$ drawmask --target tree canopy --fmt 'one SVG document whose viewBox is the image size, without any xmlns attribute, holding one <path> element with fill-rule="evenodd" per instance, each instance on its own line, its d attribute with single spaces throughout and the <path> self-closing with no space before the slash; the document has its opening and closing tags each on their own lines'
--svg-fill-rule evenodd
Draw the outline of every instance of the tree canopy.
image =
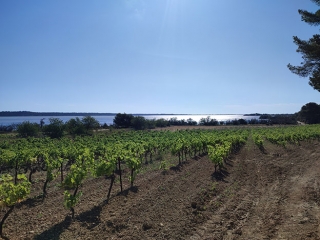
<svg viewBox="0 0 320 240">
<path fill-rule="evenodd" d="M 50 124 L 44 126 L 44 131 L 45 135 L 46 135 L 52 138 L 61 138 L 63 136 L 64 126 L 65 128 L 63 121 L 61 119 L 57 118 L 49 118 Z"/>
<path fill-rule="evenodd" d="M 124 113 L 123 114 L 120 113 L 116 114 L 116 115 L 113 121 L 113 122 L 115 126 L 115 127 L 120 128 L 127 128 L 131 127 L 131 120 L 132 120 L 134 116 L 132 114 L 128 114 Z"/>
<path fill-rule="evenodd" d="M 98 129 L 100 127 L 100 123 L 94 118 L 90 116 L 86 116 L 84 117 L 83 117 L 81 121 L 82 121 L 83 124 L 87 131 L 88 132 L 89 130 Z"/>
<path fill-rule="evenodd" d="M 294 66 L 289 63 L 288 67 L 291 72 L 298 75 L 302 77 L 309 77 L 309 84 L 316 90 L 320 92 L 320 34 L 316 34 L 308 40 L 302 40 L 296 36 L 293 37 L 294 42 L 298 47 L 296 51 L 302 54 L 303 61 L 302 61 L 300 66 Z M 317 26 L 320 25 L 320 9 L 313 13 L 308 11 L 299 9 L 298 11 L 301 16 L 301 20 L 313 26 Z M 320 6 L 320 0 L 311 0 L 319 6 Z"/>
<path fill-rule="evenodd" d="M 19 124 L 17 128 L 17 133 L 18 131 L 19 136 L 24 137 L 34 137 L 38 135 L 40 130 L 39 125 L 36 123 L 32 123 L 28 121 L 25 121 L 20 124 Z"/>
<path fill-rule="evenodd" d="M 320 105 L 316 104 L 318 103 L 311 102 L 309 103 L 308 103 L 303 106 L 298 114 L 299 116 L 299 120 L 300 120 L 308 124 L 315 124 L 320 123 Z"/>
</svg>

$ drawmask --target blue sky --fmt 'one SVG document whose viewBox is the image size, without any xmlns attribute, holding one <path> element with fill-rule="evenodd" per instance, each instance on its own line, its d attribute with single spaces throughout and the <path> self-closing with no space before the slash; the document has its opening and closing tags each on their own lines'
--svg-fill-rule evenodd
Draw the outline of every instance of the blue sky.
<svg viewBox="0 0 320 240">
<path fill-rule="evenodd" d="M 307 39 L 319 32 L 319 28 L 310 26 L 302 21 L 297 9 L 316 11 L 318 6 L 307 0 L 274 0 L 270 1 L 244 0 L 94 0 L 90 1 L 76 0 L 48 0 L 16 1 L 0 1 L 0 111 L 93 112 L 222 114 L 255 113 L 293 113 L 299 111 L 301 106 L 309 102 L 320 102 L 320 93 L 308 85 L 308 79 L 296 76 L 287 69 L 287 64 L 299 65 L 302 60 L 301 55 L 297 53 L 292 37 L 296 35 L 302 39 Z"/>
</svg>

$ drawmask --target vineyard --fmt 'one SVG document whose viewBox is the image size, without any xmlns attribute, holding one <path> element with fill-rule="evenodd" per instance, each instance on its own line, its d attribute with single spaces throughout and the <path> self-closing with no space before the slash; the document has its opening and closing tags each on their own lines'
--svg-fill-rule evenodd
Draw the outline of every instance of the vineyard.
<svg viewBox="0 0 320 240">
<path fill-rule="evenodd" d="M 209 129 L 191 129 L 172 131 L 118 131 L 98 133 L 92 136 L 74 137 L 64 137 L 60 139 L 40 138 L 0 138 L 0 201 L 1 211 L 0 234 L 5 239 L 177 239 L 320 239 L 320 205 L 319 166 L 320 152 L 319 147 L 320 125 L 304 125 L 304 126 Z"/>
</svg>

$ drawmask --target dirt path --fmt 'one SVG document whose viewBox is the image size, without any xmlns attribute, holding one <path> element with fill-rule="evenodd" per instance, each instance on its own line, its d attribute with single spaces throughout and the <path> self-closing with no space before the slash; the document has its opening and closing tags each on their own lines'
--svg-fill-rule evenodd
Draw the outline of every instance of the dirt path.
<svg viewBox="0 0 320 240">
<path fill-rule="evenodd" d="M 76 219 L 73 223 L 68 216 L 69 212 L 63 207 L 63 191 L 59 189 L 57 183 L 51 185 L 48 190 L 49 196 L 45 201 L 31 200 L 17 208 L 7 221 L 4 231 L 11 239 L 194 239 L 320 239 L 320 142 L 305 142 L 298 146 L 288 145 L 287 149 L 266 143 L 266 153 L 261 152 L 250 140 L 241 151 L 229 159 L 221 174 L 214 174 L 214 166 L 206 156 L 196 159 L 190 159 L 179 167 L 173 167 L 164 174 L 159 170 L 139 174 L 134 189 L 128 189 L 129 181 L 125 180 L 125 192 L 119 195 L 119 181 L 115 185 L 110 203 L 102 204 L 105 199 L 110 180 L 102 178 L 89 180 L 82 187 L 83 195 L 79 204 L 76 208 Z"/>
</svg>

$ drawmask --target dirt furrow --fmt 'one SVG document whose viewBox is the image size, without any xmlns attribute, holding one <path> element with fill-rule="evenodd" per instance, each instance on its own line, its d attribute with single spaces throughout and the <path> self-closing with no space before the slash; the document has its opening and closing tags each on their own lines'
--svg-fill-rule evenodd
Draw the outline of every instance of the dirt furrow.
<svg viewBox="0 0 320 240">
<path fill-rule="evenodd" d="M 112 197 L 107 205 L 104 202 L 111 179 L 100 178 L 87 180 L 81 187 L 83 194 L 79 204 L 75 207 L 76 219 L 72 222 L 69 216 L 70 212 L 63 207 L 63 190 L 59 189 L 58 180 L 50 184 L 48 198 L 43 202 L 36 199 L 30 200 L 20 205 L 7 220 L 4 230 L 10 239 L 164 239 L 306 239 L 320 239 L 320 144 L 316 141 L 305 142 L 300 145 L 289 145 L 285 148 L 265 142 L 265 152 L 259 150 L 252 141 L 248 141 L 247 145 L 229 159 L 221 173 L 214 173 L 214 166 L 206 156 L 196 160 L 192 158 L 180 166 L 173 167 L 163 174 L 161 170 L 155 169 L 137 176 L 134 188 L 130 189 L 126 173 L 124 177 L 124 191 L 119 195 L 119 181 L 117 180 L 112 192 Z"/>
</svg>

